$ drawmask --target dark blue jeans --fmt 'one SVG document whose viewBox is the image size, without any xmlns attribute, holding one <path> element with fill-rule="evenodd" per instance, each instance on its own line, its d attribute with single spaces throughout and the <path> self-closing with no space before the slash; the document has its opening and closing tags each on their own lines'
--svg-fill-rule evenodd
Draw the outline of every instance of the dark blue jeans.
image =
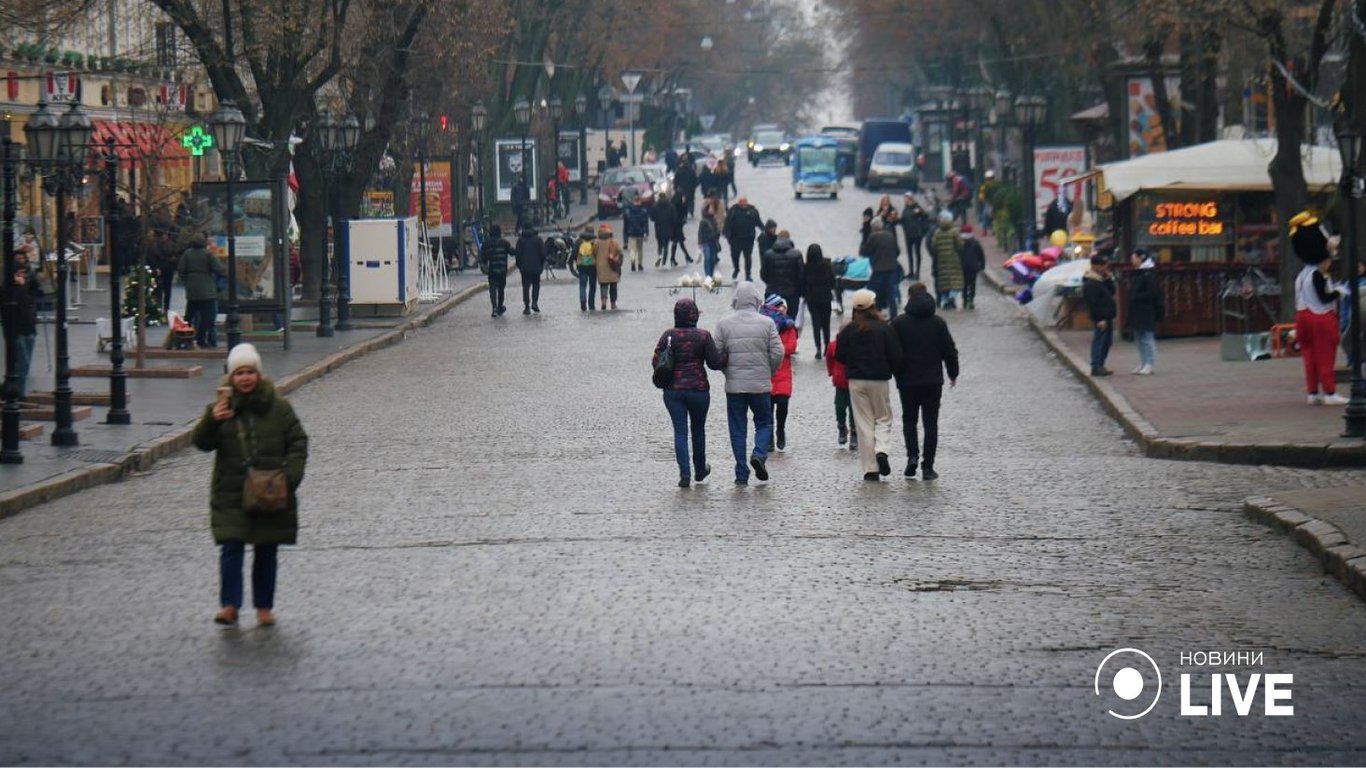
<svg viewBox="0 0 1366 768">
<path fill-rule="evenodd" d="M 1113 339 L 1113 332 L 1112 321 L 1106 321 L 1106 327 L 1103 331 L 1098 327 L 1093 328 L 1093 338 L 1091 344 L 1090 359 L 1091 370 L 1094 374 L 1104 368 Z"/>
<path fill-rule="evenodd" d="M 240 541 L 228 541 L 220 546 L 220 606 L 243 606 L 243 568 L 245 553 L 245 543 Z M 255 544 L 252 568 L 252 590 L 254 605 L 257 609 L 272 609 L 276 584 L 278 544 Z"/>
<path fill-rule="evenodd" d="M 579 295 L 581 306 L 585 305 L 591 308 L 594 304 L 596 299 L 597 283 L 596 266 L 586 266 L 580 265 L 578 269 L 579 289 Z"/>
<path fill-rule="evenodd" d="M 755 428 L 755 443 L 753 455 L 761 460 L 766 460 L 772 433 L 772 409 L 770 393 L 727 393 L 727 408 L 728 426 L 735 463 L 736 479 L 747 480 L 749 476 L 748 456 L 747 451 L 748 414 L 752 411 Z"/>
<path fill-rule="evenodd" d="M 710 400 L 709 392 L 704 390 L 668 390 L 663 393 L 664 403 L 672 422 L 675 452 L 681 479 L 690 479 L 693 474 L 689 469 L 688 439 L 690 427 L 693 447 L 693 457 L 692 468 L 699 474 L 706 465 L 706 445 L 705 428 Z"/>
<path fill-rule="evenodd" d="M 897 271 L 874 271 L 867 287 L 876 293 L 878 306 L 886 311 L 888 319 L 894 318 L 897 314 L 898 298 Z"/>
</svg>

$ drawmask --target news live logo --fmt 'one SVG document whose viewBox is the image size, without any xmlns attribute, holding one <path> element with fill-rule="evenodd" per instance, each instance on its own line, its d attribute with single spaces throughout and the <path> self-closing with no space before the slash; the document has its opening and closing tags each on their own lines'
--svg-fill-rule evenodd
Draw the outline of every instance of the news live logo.
<svg viewBox="0 0 1366 768">
<path fill-rule="evenodd" d="M 1217 668 L 1236 667 L 1244 669 L 1263 666 L 1263 653 L 1247 651 L 1181 652 L 1180 667 L 1206 668 L 1207 672 L 1183 672 L 1179 675 L 1180 717 L 1216 717 L 1231 713 L 1241 717 L 1256 715 L 1270 717 L 1288 717 L 1294 714 L 1292 699 L 1293 674 L 1252 672 L 1218 672 Z M 1111 716 L 1123 720 L 1139 720 L 1155 710 L 1163 693 L 1163 676 L 1160 668 L 1149 654 L 1136 648 L 1120 648 L 1109 653 L 1098 665 L 1094 680 L 1094 692 Z"/>
</svg>

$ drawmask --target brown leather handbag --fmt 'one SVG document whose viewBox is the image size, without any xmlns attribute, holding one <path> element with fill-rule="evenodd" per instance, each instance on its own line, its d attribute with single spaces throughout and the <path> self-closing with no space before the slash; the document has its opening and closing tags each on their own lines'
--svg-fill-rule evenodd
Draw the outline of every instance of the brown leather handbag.
<svg viewBox="0 0 1366 768">
<path fill-rule="evenodd" d="M 272 513 L 285 511 L 288 507 L 289 493 L 287 477 L 284 469 L 261 469 L 252 466 L 254 450 L 248 449 L 248 439 L 245 433 L 250 431 L 254 440 L 254 429 L 242 420 L 238 426 L 237 433 L 242 446 L 244 458 L 244 467 L 246 471 L 242 495 L 242 504 L 245 512 Z"/>
</svg>

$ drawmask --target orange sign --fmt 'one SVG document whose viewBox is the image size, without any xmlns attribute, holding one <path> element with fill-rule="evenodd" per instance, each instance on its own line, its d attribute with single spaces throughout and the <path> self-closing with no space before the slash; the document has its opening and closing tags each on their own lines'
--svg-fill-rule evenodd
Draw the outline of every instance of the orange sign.
<svg viewBox="0 0 1366 768">
<path fill-rule="evenodd" d="M 453 209 L 453 176 L 450 161 L 427 161 L 425 171 L 425 195 L 420 197 L 423 193 L 422 186 L 424 173 L 419 164 L 415 164 L 411 185 L 409 207 L 410 215 L 418 216 L 422 215 L 425 196 L 426 221 L 429 237 L 444 237 L 452 235 Z"/>
</svg>

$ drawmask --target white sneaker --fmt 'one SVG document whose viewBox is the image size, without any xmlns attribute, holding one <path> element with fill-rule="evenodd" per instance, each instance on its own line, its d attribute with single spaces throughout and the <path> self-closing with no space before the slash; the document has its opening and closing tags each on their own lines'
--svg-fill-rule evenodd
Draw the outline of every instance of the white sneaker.
<svg viewBox="0 0 1366 768">
<path fill-rule="evenodd" d="M 1349 398 L 1344 397 L 1340 394 L 1334 393 L 1323 397 L 1322 403 L 1326 405 L 1344 405 L 1350 402 Z"/>
<path fill-rule="evenodd" d="M 1320 405 L 1324 404 L 1322 396 L 1318 394 L 1309 394 L 1307 397 L 1307 403 L 1310 405 Z"/>
<path fill-rule="evenodd" d="M 1137 375 L 1153 375 L 1153 368 L 1146 366 L 1142 366 L 1134 372 Z"/>
</svg>

